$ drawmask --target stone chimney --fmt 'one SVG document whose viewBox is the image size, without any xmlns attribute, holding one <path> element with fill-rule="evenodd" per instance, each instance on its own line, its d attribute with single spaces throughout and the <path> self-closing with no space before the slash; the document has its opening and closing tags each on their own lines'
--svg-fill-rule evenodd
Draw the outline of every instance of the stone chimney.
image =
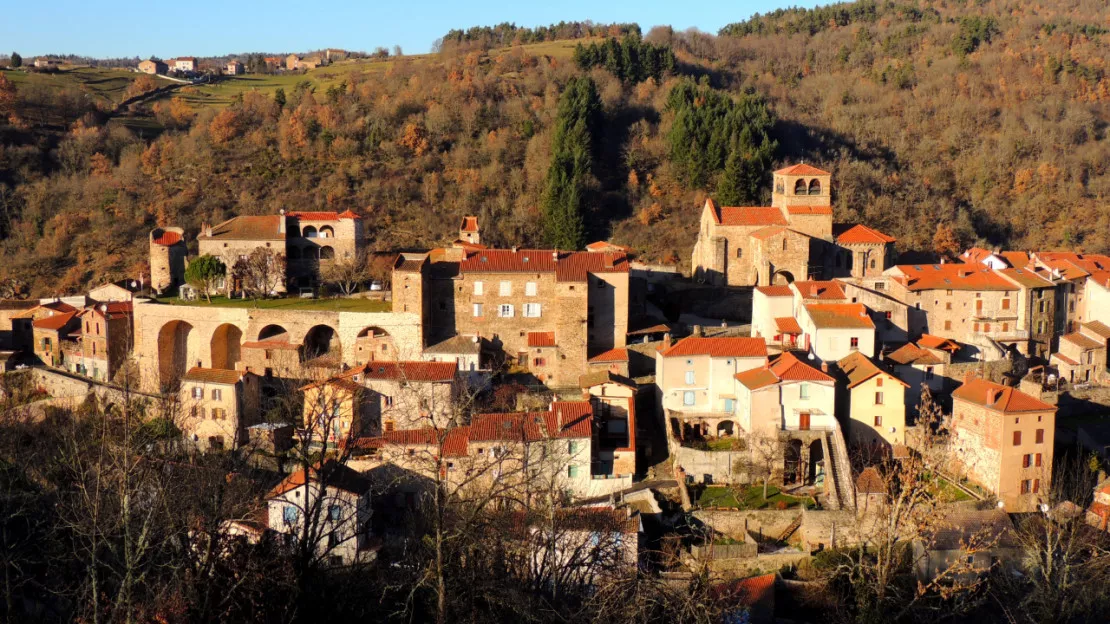
<svg viewBox="0 0 1110 624">
<path fill-rule="evenodd" d="M 822 372 L 827 374 L 829 370 L 827 362 L 822 362 L 820 368 Z"/>
<path fill-rule="evenodd" d="M 670 332 L 666 332 L 664 335 L 662 348 L 665 350 L 669 349 L 672 345 L 672 338 Z"/>
<path fill-rule="evenodd" d="M 286 220 L 284 208 L 279 211 L 279 218 L 278 229 L 279 233 L 284 235 L 286 232 Z"/>
<path fill-rule="evenodd" d="M 693 325 L 691 335 L 695 337 L 703 337 L 703 330 L 701 325 Z"/>
</svg>

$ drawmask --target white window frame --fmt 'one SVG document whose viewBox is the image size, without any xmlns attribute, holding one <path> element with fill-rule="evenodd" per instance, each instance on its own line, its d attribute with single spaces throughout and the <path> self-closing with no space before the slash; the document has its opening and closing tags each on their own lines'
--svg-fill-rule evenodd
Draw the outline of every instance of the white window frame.
<svg viewBox="0 0 1110 624">
<path fill-rule="evenodd" d="M 525 296 L 537 296 L 538 291 L 536 282 L 527 282 L 525 286 Z"/>
<path fill-rule="evenodd" d="M 477 281 L 473 283 L 474 291 L 473 289 L 473 295 L 480 296 L 484 295 L 484 283 L 481 281 Z"/>
<path fill-rule="evenodd" d="M 684 378 L 686 385 L 694 385 L 696 382 L 696 378 L 695 371 L 689 370 L 685 372 Z"/>
<path fill-rule="evenodd" d="M 515 315 L 515 307 L 511 304 L 500 304 L 498 307 L 498 318 L 513 318 Z"/>
<path fill-rule="evenodd" d="M 499 282 L 499 296 L 511 296 L 512 292 L 512 282 L 505 280 Z"/>
<path fill-rule="evenodd" d="M 694 391 L 683 391 L 683 406 L 692 406 L 696 404 L 696 399 Z"/>
<path fill-rule="evenodd" d="M 479 303 L 473 303 L 473 316 L 476 318 L 480 318 L 483 314 L 483 304 Z"/>
<path fill-rule="evenodd" d="M 523 316 L 526 318 L 541 318 L 542 308 L 540 303 L 524 303 Z"/>
</svg>

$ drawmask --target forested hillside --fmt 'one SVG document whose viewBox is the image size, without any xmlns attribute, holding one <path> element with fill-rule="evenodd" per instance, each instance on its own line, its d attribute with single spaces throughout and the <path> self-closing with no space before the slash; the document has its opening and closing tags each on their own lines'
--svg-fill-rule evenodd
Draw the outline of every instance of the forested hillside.
<svg viewBox="0 0 1110 624">
<path fill-rule="evenodd" d="M 496 245 L 544 245 L 607 238 L 630 245 L 648 259 L 688 263 L 701 202 L 708 192 L 732 204 L 766 200 L 769 169 L 800 159 L 833 171 L 836 214 L 841 221 L 865 221 L 900 238 L 900 250 L 932 253 L 938 223 L 948 225 L 964 245 L 974 243 L 1021 248 L 1071 247 L 1110 252 L 1106 128 L 1109 112 L 1110 7 L 1098 0 L 846 3 L 818 10 L 787 10 L 730 25 L 716 35 L 655 28 L 642 37 L 628 25 L 590 28 L 567 23 L 546 29 L 519 29 L 511 25 L 451 31 L 437 54 L 318 68 L 279 90 L 242 88 L 218 104 L 186 91 L 114 117 L 69 95 L 54 102 L 11 78 L 0 83 L 0 277 L 21 276 L 40 294 L 77 288 L 100 280 L 135 275 L 145 263 L 147 230 L 159 224 L 181 224 L 192 239 L 202 222 L 279 210 L 352 209 L 364 216 L 376 250 L 423 248 L 449 238 L 463 214 L 480 215 L 484 239 Z"/>
</svg>

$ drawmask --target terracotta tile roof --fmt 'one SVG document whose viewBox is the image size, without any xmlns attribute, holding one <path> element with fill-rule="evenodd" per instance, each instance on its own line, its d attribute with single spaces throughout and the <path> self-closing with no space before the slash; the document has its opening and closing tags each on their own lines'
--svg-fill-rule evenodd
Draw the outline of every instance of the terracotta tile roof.
<svg viewBox="0 0 1110 624">
<path fill-rule="evenodd" d="M 400 361 L 396 362 L 374 361 L 352 369 L 343 375 L 349 377 L 360 374 L 364 379 L 379 380 L 398 380 L 410 382 L 442 382 L 455 380 L 457 365 L 453 362 Z"/>
<path fill-rule="evenodd" d="M 876 365 L 872 360 L 862 353 L 857 351 L 852 353 L 838 361 L 838 365 L 848 378 L 848 389 L 853 388 L 878 375 L 884 375 L 888 378 L 908 388 L 907 384 L 892 374 Z"/>
<path fill-rule="evenodd" d="M 762 367 L 738 373 L 733 377 L 749 388 L 753 390 L 783 382 L 807 381 L 822 382 L 834 382 L 833 377 L 803 362 L 791 353 L 784 353 L 774 361 Z"/>
<path fill-rule="evenodd" d="M 472 355 L 481 353 L 483 343 L 483 339 L 474 336 L 456 335 L 424 349 L 423 354 L 446 354 L 450 355 L 459 354 L 468 354 Z"/>
<path fill-rule="evenodd" d="M 323 483 L 328 488 L 333 488 L 357 494 L 363 494 L 369 491 L 372 483 L 362 474 L 343 464 L 328 459 L 322 466 L 316 465 L 306 469 L 302 469 L 292 473 L 271 490 L 266 496 L 267 499 L 276 498 L 298 487 L 304 486 L 307 480 L 306 473 L 317 483 Z"/>
<path fill-rule="evenodd" d="M 935 289 L 970 290 L 986 291 L 991 290 L 1015 290 L 1015 286 L 997 272 L 980 265 L 956 264 L 926 264 L 924 265 L 898 265 L 894 268 L 904 273 L 905 277 L 895 277 L 896 280 L 905 285 L 908 290 L 915 291 Z"/>
<path fill-rule="evenodd" d="M 795 281 L 792 285 L 797 288 L 803 299 L 838 300 L 848 299 L 840 283 L 834 280 L 828 280 L 826 281 Z"/>
<path fill-rule="evenodd" d="M 1058 352 L 1051 355 L 1050 360 L 1057 359 L 1068 365 L 1073 366 L 1078 366 L 1079 362 L 1061 353 Z"/>
<path fill-rule="evenodd" d="M 658 333 L 662 333 L 671 331 L 671 327 L 666 324 L 658 324 L 643 328 L 642 328 L 627 332 L 627 336 L 638 336 Z"/>
<path fill-rule="evenodd" d="M 830 173 L 807 164 L 802 163 L 783 168 L 774 172 L 775 174 L 786 175 L 801 175 L 806 176 L 827 175 L 831 175 Z"/>
<path fill-rule="evenodd" d="M 1036 257 L 1048 264 L 1053 264 L 1068 263 L 1086 272 L 1091 273 L 1106 271 L 1110 271 L 1110 256 L 1098 254 L 1087 254 L 1068 251 L 1062 252 L 1037 252 Z"/>
<path fill-rule="evenodd" d="M 959 351 L 961 347 L 959 343 L 953 340 L 928 334 L 922 334 L 918 340 L 917 345 L 924 348 L 948 351 L 954 353 Z"/>
<path fill-rule="evenodd" d="M 996 271 L 1021 286 L 1028 288 L 1048 288 L 1053 287 L 1053 283 L 1030 270 L 1022 268 L 1009 268 Z"/>
<path fill-rule="evenodd" d="M 981 539 L 986 543 L 994 543 L 996 548 L 1015 548 L 1019 543 L 1014 531 L 1014 525 L 1008 513 L 1001 509 L 979 510 L 963 508 L 945 511 L 944 527 L 937 531 L 928 549 L 934 551 L 951 551 L 965 549 L 970 540 Z"/>
<path fill-rule="evenodd" d="M 774 319 L 776 328 L 779 333 L 792 334 L 801 334 L 803 330 L 797 320 L 792 317 L 779 317 Z"/>
<path fill-rule="evenodd" d="M 1018 268 L 1026 268 L 1030 263 L 1031 257 L 1028 253 L 1019 251 L 1003 251 L 998 254 L 1009 263 L 1011 267 Z"/>
<path fill-rule="evenodd" d="M 89 306 L 80 312 L 80 316 L 90 313 L 93 313 L 109 320 L 113 320 L 133 314 L 133 305 L 131 301 L 126 302 L 111 302 Z"/>
<path fill-rule="evenodd" d="M 787 209 L 788 213 L 792 215 L 832 215 L 832 207 L 828 205 L 822 206 L 815 206 L 796 205 L 792 206 L 788 206 Z"/>
<path fill-rule="evenodd" d="M 886 493 L 886 486 L 881 476 L 875 467 L 869 466 L 862 471 L 859 475 L 856 482 L 857 492 L 866 494 L 871 493 Z"/>
<path fill-rule="evenodd" d="M 458 270 L 462 273 L 546 273 L 554 272 L 558 282 L 585 282 L 589 273 L 627 273 L 629 269 L 628 259 L 624 253 L 598 252 L 556 252 L 552 250 L 490 250 L 468 252 L 466 258 L 458 264 Z"/>
<path fill-rule="evenodd" d="M 819 329 L 842 329 L 855 328 L 874 329 L 875 325 L 868 314 L 865 305 L 857 303 L 844 303 L 834 304 L 824 303 L 818 304 L 814 303 L 803 306 L 810 317 L 815 327 Z"/>
<path fill-rule="evenodd" d="M 211 383 L 227 385 L 234 385 L 240 380 L 242 373 L 236 370 L 193 367 L 183 376 L 183 380 L 188 381 L 202 383 Z"/>
<path fill-rule="evenodd" d="M 731 581 L 712 586 L 711 591 L 714 598 L 723 603 L 730 603 L 740 607 L 746 607 L 748 611 L 748 618 L 734 618 L 739 621 L 764 622 L 772 622 L 775 618 L 775 583 L 777 574 L 773 573 L 764 575 Z"/>
<path fill-rule="evenodd" d="M 614 348 L 597 355 L 589 359 L 589 363 L 621 362 L 625 362 L 629 361 L 629 356 L 627 348 Z"/>
<path fill-rule="evenodd" d="M 793 231 L 783 226 L 779 226 L 770 226 L 758 229 L 750 234 L 751 237 L 761 240 L 766 240 L 766 239 L 784 232 Z"/>
<path fill-rule="evenodd" d="M 780 209 L 775 207 L 721 207 L 717 221 L 720 225 L 729 226 L 770 226 L 775 225 L 784 226 L 789 224 Z"/>
<path fill-rule="evenodd" d="M 861 224 L 857 224 L 839 234 L 836 238 L 837 243 L 842 244 L 883 244 L 896 242 L 896 239 L 870 227 Z"/>
<path fill-rule="evenodd" d="M 1088 278 L 1088 283 L 1093 282 L 1105 289 L 1110 289 L 1110 272 L 1105 271 L 1102 271 L 1091 274 Z"/>
<path fill-rule="evenodd" d="M 483 414 L 476 416 L 471 423 L 469 440 L 473 442 L 502 440 L 511 441 L 536 441 L 548 438 L 592 438 L 592 407 L 589 401 L 553 402 L 550 410 L 546 412 Z"/>
<path fill-rule="evenodd" d="M 788 285 L 770 285 L 768 286 L 764 286 L 756 287 L 755 290 L 768 297 L 793 297 L 793 292 Z"/>
<path fill-rule="evenodd" d="M 176 232 L 164 232 L 161 236 L 153 240 L 153 243 L 164 246 L 170 246 L 182 241 L 182 238 L 180 234 Z"/>
<path fill-rule="evenodd" d="M 269 215 L 265 216 L 243 216 L 235 217 L 212 227 L 210 238 L 202 234 L 199 238 L 225 239 L 232 240 L 285 240 L 285 234 L 279 231 L 280 221 L 283 217 L 279 215 Z"/>
<path fill-rule="evenodd" d="M 403 271 L 419 272 L 427 260 L 429 255 L 425 254 L 403 253 L 398 255 L 398 257 L 394 264 L 394 270 Z"/>
<path fill-rule="evenodd" d="M 977 247 L 972 247 L 965 251 L 960 256 L 964 261 L 970 264 L 981 264 L 994 253 L 989 250 Z"/>
<path fill-rule="evenodd" d="M 78 315 L 73 311 L 68 311 L 54 314 L 50 316 L 38 319 L 33 322 L 33 328 L 40 329 L 58 331 L 62 330 Z"/>
<path fill-rule="evenodd" d="M 944 363 L 941 359 L 933 353 L 912 343 L 908 343 L 887 355 L 886 359 L 902 365 L 938 365 Z"/>
<path fill-rule="evenodd" d="M 602 252 L 606 251 L 617 252 L 622 252 L 630 255 L 633 250 L 629 247 L 605 241 L 597 241 L 586 245 L 586 250 L 593 252 Z"/>
<path fill-rule="evenodd" d="M 460 232 L 468 232 L 472 233 L 479 232 L 478 220 L 476 216 L 464 216 L 460 226 Z"/>
<path fill-rule="evenodd" d="M 1014 388 L 998 384 L 979 378 L 974 378 L 964 383 L 953 392 L 953 397 L 1003 413 L 1018 412 L 1047 411 L 1055 411 L 1056 407 Z"/>
<path fill-rule="evenodd" d="M 341 389 L 353 394 L 365 390 L 365 388 L 345 377 L 335 377 L 303 386 L 301 391 L 319 387 L 326 385 Z"/>
<path fill-rule="evenodd" d="M 1106 347 L 1105 343 L 1101 343 L 1079 332 L 1074 332 L 1063 336 L 1062 335 L 1061 339 L 1069 342 L 1085 350 L 1089 350 L 1102 348 Z"/>
<path fill-rule="evenodd" d="M 1092 333 L 1106 339 L 1110 339 L 1110 327 L 1100 321 L 1093 321 L 1083 324 L 1083 327 Z"/>
<path fill-rule="evenodd" d="M 580 375 L 579 380 L 579 388 L 588 388 L 607 383 L 613 383 L 625 386 L 634 389 L 638 387 L 635 381 L 627 377 L 615 374 L 607 370 L 601 370 Z"/>
<path fill-rule="evenodd" d="M 528 332 L 527 337 L 527 341 L 528 347 L 533 347 L 537 348 L 542 347 L 556 347 L 555 334 L 552 330 L 546 332 Z"/>
<path fill-rule="evenodd" d="M 335 221 L 347 218 L 360 218 L 349 210 L 341 214 L 333 211 L 298 211 L 288 212 L 287 216 L 302 220 L 319 221 Z"/>
<path fill-rule="evenodd" d="M 762 338 L 740 337 L 717 337 L 713 338 L 701 337 L 688 337 L 675 344 L 669 349 L 660 353 L 664 357 L 674 357 L 698 355 L 708 355 L 712 357 L 731 357 L 740 358 L 767 357 L 766 344 Z"/>
<path fill-rule="evenodd" d="M 470 431 L 470 426 L 462 426 L 449 429 L 445 431 L 431 428 L 425 428 L 413 430 L 397 430 L 383 433 L 380 437 L 368 438 L 360 438 L 353 443 L 356 448 L 381 448 L 392 445 L 399 446 L 413 446 L 440 447 L 442 442 L 443 457 L 467 457 Z"/>
</svg>

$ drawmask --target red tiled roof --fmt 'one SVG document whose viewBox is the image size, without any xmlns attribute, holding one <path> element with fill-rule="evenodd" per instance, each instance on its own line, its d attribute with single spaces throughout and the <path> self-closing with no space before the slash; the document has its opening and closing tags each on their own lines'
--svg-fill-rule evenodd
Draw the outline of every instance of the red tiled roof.
<svg viewBox="0 0 1110 624">
<path fill-rule="evenodd" d="M 1082 325 L 1091 332 L 1105 339 L 1110 339 L 1110 327 L 1100 321 L 1091 321 Z"/>
<path fill-rule="evenodd" d="M 998 254 L 1009 263 L 1011 267 L 1018 268 L 1024 268 L 1029 265 L 1031 258 L 1028 253 L 1019 251 L 1003 251 Z"/>
<path fill-rule="evenodd" d="M 156 244 L 164 246 L 171 246 L 183 240 L 180 234 L 176 232 L 164 232 L 161 236 L 152 241 Z"/>
<path fill-rule="evenodd" d="M 536 441 L 548 438 L 592 438 L 592 407 L 589 401 L 553 402 L 550 410 L 546 412 L 481 414 L 474 418 L 470 427 L 470 442 L 476 442 L 500 440 L 515 441 Z"/>
<path fill-rule="evenodd" d="M 905 387 L 910 387 L 905 382 L 878 366 L 867 356 L 858 351 L 852 353 L 838 361 L 838 365 L 848 378 L 848 389 L 853 388 L 878 375 L 885 375 Z"/>
<path fill-rule="evenodd" d="M 588 244 L 584 247 L 589 251 L 596 252 L 607 251 L 622 252 L 628 254 L 632 251 L 630 247 L 620 245 L 606 241 L 598 241 Z"/>
<path fill-rule="evenodd" d="M 1058 352 L 1051 355 L 1050 359 L 1057 359 L 1069 365 L 1074 366 L 1078 366 L 1079 362 L 1061 353 Z"/>
<path fill-rule="evenodd" d="M 739 381 L 749 389 L 754 390 L 776 384 L 780 381 L 768 368 L 764 367 L 751 369 L 735 374 L 734 378 Z"/>
<path fill-rule="evenodd" d="M 555 272 L 557 282 L 581 282 L 586 280 L 589 273 L 615 273 L 628 272 L 629 268 L 627 256 L 619 252 L 556 252 L 552 250 L 511 250 L 492 249 L 479 251 L 468 252 L 466 258 L 459 263 L 459 272 L 486 273 L 546 273 Z"/>
<path fill-rule="evenodd" d="M 109 320 L 113 320 L 123 316 L 131 315 L 133 312 L 133 304 L 129 301 L 124 302 L 111 302 L 93 305 L 86 308 L 79 314 L 83 316 L 87 313 L 94 313 Z"/>
<path fill-rule="evenodd" d="M 527 343 L 529 347 L 555 347 L 555 333 L 551 331 L 545 332 L 528 332 L 527 337 Z"/>
<path fill-rule="evenodd" d="M 822 206 L 815 206 L 796 205 L 792 206 L 788 206 L 787 209 L 788 213 L 792 215 L 832 215 L 832 207 L 828 205 Z"/>
<path fill-rule="evenodd" d="M 938 365 L 943 363 L 941 359 L 931 352 L 912 343 L 908 343 L 887 355 L 886 359 L 902 365 Z"/>
<path fill-rule="evenodd" d="M 792 317 L 779 317 L 774 319 L 777 331 L 781 333 L 790 334 L 802 334 L 802 328 L 796 319 Z"/>
<path fill-rule="evenodd" d="M 1008 278 L 1019 285 L 1028 288 L 1049 288 L 1053 286 L 1052 282 L 1042 277 L 1033 271 L 1022 268 L 1008 268 L 999 270 L 998 273 Z"/>
<path fill-rule="evenodd" d="M 923 333 L 917 342 L 918 346 L 930 349 L 944 350 L 952 352 L 957 352 L 961 349 L 959 343 L 953 340 Z"/>
<path fill-rule="evenodd" d="M 763 240 L 784 232 L 792 231 L 783 226 L 768 226 L 755 231 L 749 235 L 753 238 Z"/>
<path fill-rule="evenodd" d="M 839 300 L 848 299 L 840 283 L 834 280 L 826 281 L 796 281 L 792 284 L 798 289 L 803 299 Z"/>
<path fill-rule="evenodd" d="M 359 215 L 348 209 L 338 215 L 340 219 L 362 219 Z"/>
<path fill-rule="evenodd" d="M 388 445 L 405 446 L 421 446 L 440 447 L 441 442 L 444 457 L 465 457 L 468 453 L 469 434 L 470 426 L 450 428 L 446 431 L 429 428 L 431 427 L 413 430 L 397 430 L 383 433 L 380 437 L 372 438 L 361 438 L 355 441 L 355 447 L 360 448 L 381 448 Z"/>
<path fill-rule="evenodd" d="M 806 176 L 815 175 L 831 175 L 830 173 L 807 164 L 801 163 L 802 164 L 797 164 L 775 171 L 774 174 L 787 175 L 802 175 Z"/>
<path fill-rule="evenodd" d="M 65 313 L 72 312 L 76 312 L 77 308 L 60 300 L 58 301 L 49 302 L 41 306 L 55 311 Z"/>
<path fill-rule="evenodd" d="M 819 329 L 828 329 L 867 328 L 874 329 L 874 324 L 867 312 L 866 306 L 858 303 L 820 304 L 815 303 L 803 305 L 809 315 L 815 327 Z"/>
<path fill-rule="evenodd" d="M 775 587 L 776 573 L 731 581 L 713 586 L 711 590 L 715 598 L 722 602 L 732 603 L 750 609 L 750 622 L 768 622 L 774 620 L 775 602 Z"/>
<path fill-rule="evenodd" d="M 287 216 L 305 220 L 320 221 L 334 221 L 346 218 L 360 218 L 348 209 L 342 213 L 337 213 L 333 211 L 298 211 L 288 212 Z"/>
<path fill-rule="evenodd" d="M 861 224 L 857 224 L 843 232 L 836 237 L 836 241 L 841 244 L 879 244 L 894 243 L 896 239 L 874 229 Z"/>
<path fill-rule="evenodd" d="M 734 357 L 738 358 L 767 357 L 766 344 L 762 338 L 740 337 L 717 337 L 713 338 L 699 337 L 687 337 L 660 354 L 664 357 L 673 357 L 697 355 L 707 355 L 711 357 Z"/>
<path fill-rule="evenodd" d="M 1104 348 L 1106 345 L 1095 340 L 1079 332 L 1072 332 L 1061 337 L 1061 340 L 1065 340 L 1085 350 Z"/>
<path fill-rule="evenodd" d="M 625 362 L 629 361 L 629 356 L 627 348 L 615 348 L 597 355 L 589 359 L 589 363 L 620 362 Z"/>
<path fill-rule="evenodd" d="M 755 290 L 768 297 L 793 297 L 793 292 L 788 285 L 769 285 L 765 286 L 756 287 Z"/>
<path fill-rule="evenodd" d="M 806 364 L 790 353 L 784 353 L 774 361 L 762 367 L 745 371 L 735 374 L 734 378 L 753 390 L 772 385 L 785 381 L 801 381 L 834 382 L 833 378 L 827 374 Z"/>
<path fill-rule="evenodd" d="M 243 374 L 235 370 L 193 367 L 184 376 L 182 380 L 203 383 L 214 383 L 228 385 L 235 385 L 240 379 Z"/>
<path fill-rule="evenodd" d="M 285 234 L 280 231 L 280 220 L 285 217 L 278 215 L 268 215 L 264 216 L 243 216 L 235 217 L 212 227 L 211 237 L 207 237 L 202 233 L 201 238 L 220 238 L 232 240 L 284 240 Z"/>
<path fill-rule="evenodd" d="M 857 479 L 856 484 L 857 491 L 863 493 L 886 493 L 886 486 L 877 469 L 873 466 L 869 466 L 862 471 Z"/>
<path fill-rule="evenodd" d="M 374 361 L 350 370 L 343 377 L 352 377 L 357 374 L 367 379 L 400 380 L 411 382 L 437 382 L 450 381 L 455 378 L 457 366 L 454 362 L 401 361 L 397 362 Z"/>
<path fill-rule="evenodd" d="M 977 247 L 971 247 L 959 256 L 970 264 L 981 264 L 994 253 L 989 250 Z"/>
<path fill-rule="evenodd" d="M 788 224 L 780 209 L 775 207 L 721 207 L 718 223 L 725 226 L 768 226 L 777 225 L 784 226 Z"/>
<path fill-rule="evenodd" d="M 464 216 L 460 227 L 460 231 L 465 232 L 479 232 L 479 228 L 478 221 L 476 216 Z"/>
<path fill-rule="evenodd" d="M 33 323 L 33 328 L 47 330 L 58 331 L 62 330 L 68 324 L 73 320 L 76 315 L 75 311 L 69 311 L 55 314 L 35 320 Z"/>
<path fill-rule="evenodd" d="M 341 389 L 351 393 L 358 393 L 366 388 L 356 383 L 345 377 L 334 377 L 325 380 L 309 384 L 301 388 L 302 391 L 327 385 Z"/>
<path fill-rule="evenodd" d="M 901 265 L 895 266 L 906 276 L 894 278 L 909 290 L 914 291 L 935 289 L 976 290 L 982 291 L 993 290 L 1015 290 L 1015 286 L 995 271 L 978 265 L 958 264 L 929 264 L 924 265 Z"/>
<path fill-rule="evenodd" d="M 359 494 L 369 491 L 371 484 L 369 480 L 360 473 L 345 465 L 328 459 L 321 468 L 318 464 L 307 469 L 302 469 L 290 474 L 266 495 L 267 499 L 275 498 L 305 484 L 307 480 L 306 474 L 310 472 L 314 478 L 328 487 Z"/>
<path fill-rule="evenodd" d="M 1012 412 L 1055 411 L 1056 407 L 1014 388 L 998 384 L 979 378 L 974 378 L 964 383 L 953 392 L 953 397 L 985 407 L 989 409 L 1005 413 Z"/>
</svg>

